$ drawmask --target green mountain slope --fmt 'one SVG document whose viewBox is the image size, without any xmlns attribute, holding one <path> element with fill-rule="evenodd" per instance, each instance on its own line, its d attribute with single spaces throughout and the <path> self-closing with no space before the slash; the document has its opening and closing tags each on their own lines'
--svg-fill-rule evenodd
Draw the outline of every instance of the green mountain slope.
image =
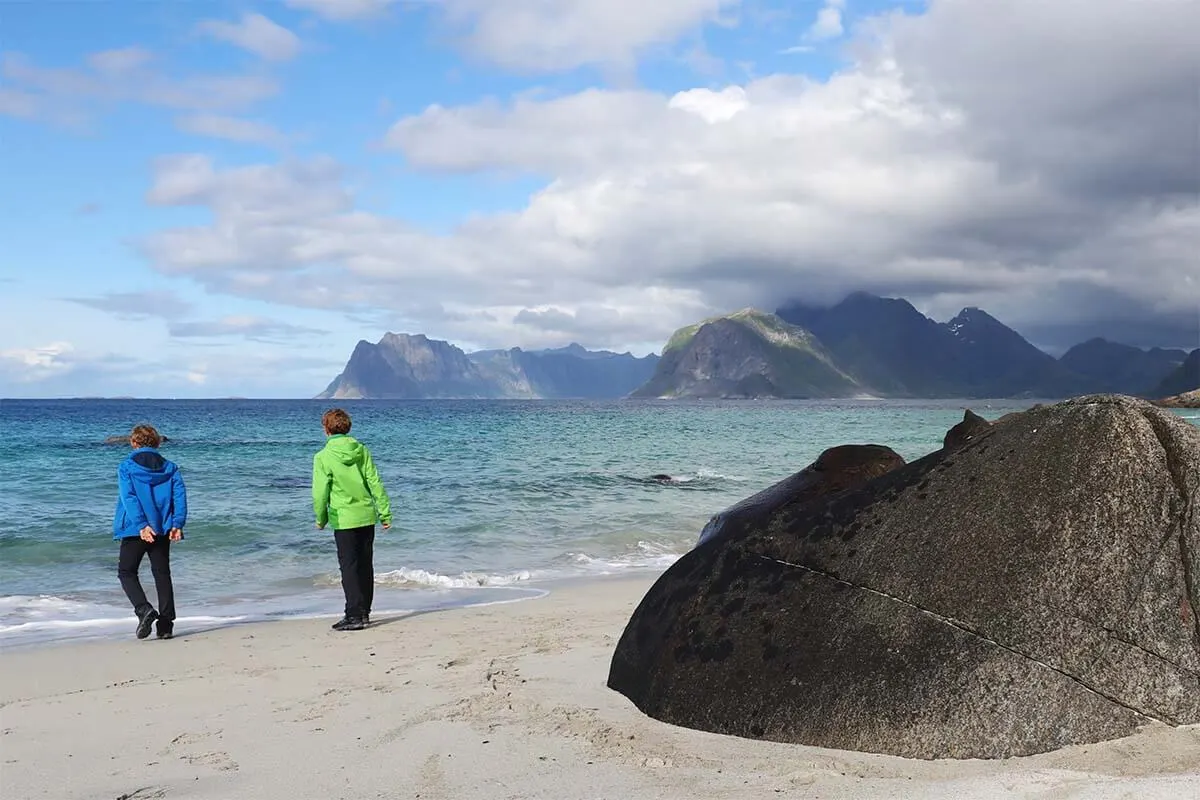
<svg viewBox="0 0 1200 800">
<path fill-rule="evenodd" d="M 678 330 L 668 341 L 654 375 L 646 385 L 634 392 L 635 397 L 670 398 L 755 398 L 762 397 L 795 398 L 852 396 L 863 391 L 861 386 L 836 367 L 822 344 L 807 330 L 787 323 L 775 315 L 751 309 L 746 309 L 729 315 L 710 319 Z"/>
</svg>

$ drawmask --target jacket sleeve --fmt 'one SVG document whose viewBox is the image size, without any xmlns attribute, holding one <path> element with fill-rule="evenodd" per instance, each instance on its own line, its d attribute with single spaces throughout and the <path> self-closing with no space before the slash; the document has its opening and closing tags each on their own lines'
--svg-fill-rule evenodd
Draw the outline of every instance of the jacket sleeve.
<svg viewBox="0 0 1200 800">
<path fill-rule="evenodd" d="M 312 488 L 313 509 L 318 524 L 324 526 L 328 521 L 328 510 L 330 498 L 331 480 L 331 475 L 323 469 L 320 459 L 320 452 L 314 456 L 313 463 Z"/>
<path fill-rule="evenodd" d="M 126 467 L 122 464 L 118 469 L 118 475 L 119 497 L 128 519 L 139 530 L 150 524 L 139 499 L 136 494 L 133 483 L 128 476 Z"/>
<path fill-rule="evenodd" d="M 364 447 L 364 457 L 362 469 L 367 486 L 375 503 L 376 509 L 381 521 L 390 524 L 392 520 L 389 496 L 383 486 L 369 450 Z"/>
<path fill-rule="evenodd" d="M 172 505 L 172 512 L 169 520 L 168 529 L 176 528 L 182 530 L 186 524 L 187 516 L 187 505 L 186 488 L 181 473 L 177 470 L 173 475 L 171 479 Z"/>
</svg>

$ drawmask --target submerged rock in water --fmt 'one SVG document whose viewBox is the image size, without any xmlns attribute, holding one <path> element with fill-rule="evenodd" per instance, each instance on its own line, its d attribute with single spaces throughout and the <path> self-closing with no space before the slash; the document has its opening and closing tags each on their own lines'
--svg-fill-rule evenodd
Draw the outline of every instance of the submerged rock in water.
<svg viewBox="0 0 1200 800">
<path fill-rule="evenodd" d="M 130 437 L 129 433 L 124 435 L 116 435 L 107 437 L 104 441 L 104 445 L 119 445 L 130 446 Z M 166 443 L 170 441 L 169 437 L 163 436 L 161 438 L 162 443 Z"/>
<path fill-rule="evenodd" d="M 1154 720 L 1173 725 L 1200 723 L 1200 430 L 1172 414 L 1131 398 L 1098 395 L 1026 411 L 955 449 L 943 449 L 850 490 L 805 502 L 779 503 L 736 536 L 718 536 L 685 555 L 656 582 L 634 613 L 614 653 L 608 683 L 648 714 L 669 723 L 738 736 L 923 758 L 1002 758 L 1121 737 Z"/>
<path fill-rule="evenodd" d="M 876 477 L 904 465 L 904 459 L 889 448 L 878 445 L 845 445 L 827 450 L 810 466 L 712 517 L 701 532 L 698 545 L 718 537 L 739 536 L 761 524 L 764 520 L 785 508 L 802 504 L 861 485 Z"/>
</svg>

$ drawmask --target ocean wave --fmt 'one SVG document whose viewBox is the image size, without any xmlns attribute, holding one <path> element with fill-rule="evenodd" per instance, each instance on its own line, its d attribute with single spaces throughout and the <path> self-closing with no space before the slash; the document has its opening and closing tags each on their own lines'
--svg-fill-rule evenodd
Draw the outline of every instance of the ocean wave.
<svg viewBox="0 0 1200 800">
<path fill-rule="evenodd" d="M 129 608 L 85 603 L 52 596 L 17 595 L 0 597 L 0 647 L 37 645 L 56 641 L 127 637 L 132 635 L 136 620 Z M 203 612 L 179 617 L 175 626 L 177 634 L 204 632 L 246 623 L 334 617 L 340 604 L 339 597 L 331 592 L 314 595 L 286 596 L 267 598 L 242 598 L 203 607 Z M 490 593 L 456 591 L 448 595 L 431 592 L 413 595 L 400 606 L 388 603 L 382 597 L 374 616 L 404 616 L 423 612 L 513 603 L 543 597 L 549 592 L 530 587 L 501 592 L 499 587 Z"/>
<path fill-rule="evenodd" d="M 673 544 L 644 541 L 637 541 L 635 551 L 606 556 L 595 556 L 582 552 L 568 554 L 569 559 L 588 573 L 611 574 L 616 571 L 654 569 L 664 569 L 670 566 L 684 554 Z"/>
<path fill-rule="evenodd" d="M 508 572 L 465 571 L 452 576 L 420 568 L 405 567 L 376 574 L 376 585 L 407 588 L 467 589 L 482 588 L 500 588 L 558 580 L 596 576 L 608 576 L 628 571 L 659 570 L 669 567 L 683 554 L 678 546 L 658 542 L 638 541 L 633 551 L 609 555 L 594 555 L 584 552 L 568 552 L 561 557 L 557 566 L 544 569 L 520 570 Z M 325 575 L 318 582 L 327 585 L 337 584 L 337 575 Z"/>
<path fill-rule="evenodd" d="M 135 617 L 131 613 L 118 617 L 101 617 L 81 619 L 47 619 L 5 624 L 0 624 L 0 636 L 18 633 L 47 632 L 60 631 L 67 632 L 94 631 L 98 633 L 107 630 L 121 628 L 131 628 L 136 621 Z M 231 624 L 247 620 L 246 617 L 194 616 L 176 618 L 176 625 L 218 624 Z"/>
<path fill-rule="evenodd" d="M 50 617 L 56 618 L 66 614 L 77 614 L 105 607 L 93 603 L 50 595 L 9 595 L 0 597 L 0 620 L 12 617 L 24 619 L 36 619 Z"/>
<path fill-rule="evenodd" d="M 507 574 L 492 574 L 473 572 L 463 572 L 456 576 L 450 576 L 428 571 L 423 569 L 401 568 L 396 570 L 376 574 L 375 581 L 377 585 L 400 587 L 446 588 L 491 588 L 512 586 L 521 583 L 526 583 L 535 579 L 534 571 L 523 570 Z"/>
<path fill-rule="evenodd" d="M 633 479 L 642 482 L 650 482 L 666 484 L 686 484 L 733 482 L 740 483 L 745 482 L 749 479 L 743 476 L 729 475 L 714 471 L 701 469 L 693 473 L 672 474 L 664 473 Z"/>
</svg>

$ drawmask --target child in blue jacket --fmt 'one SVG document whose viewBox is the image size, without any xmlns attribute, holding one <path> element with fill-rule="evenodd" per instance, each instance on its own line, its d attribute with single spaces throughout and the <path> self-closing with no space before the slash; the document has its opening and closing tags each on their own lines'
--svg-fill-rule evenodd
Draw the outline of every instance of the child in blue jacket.
<svg viewBox="0 0 1200 800">
<path fill-rule="evenodd" d="M 119 491 L 113 523 L 113 538 L 121 542 L 118 566 L 119 580 L 138 618 L 136 633 L 138 640 L 147 638 L 156 620 L 159 640 L 173 637 L 173 624 L 176 617 L 169 559 L 170 542 L 182 540 L 187 513 L 186 490 L 178 466 L 157 453 L 163 437 L 150 425 L 139 425 L 131 431 L 130 442 L 134 452 L 117 467 Z M 148 601 L 138 576 L 141 560 L 149 554 L 159 607 L 157 611 Z"/>
</svg>

